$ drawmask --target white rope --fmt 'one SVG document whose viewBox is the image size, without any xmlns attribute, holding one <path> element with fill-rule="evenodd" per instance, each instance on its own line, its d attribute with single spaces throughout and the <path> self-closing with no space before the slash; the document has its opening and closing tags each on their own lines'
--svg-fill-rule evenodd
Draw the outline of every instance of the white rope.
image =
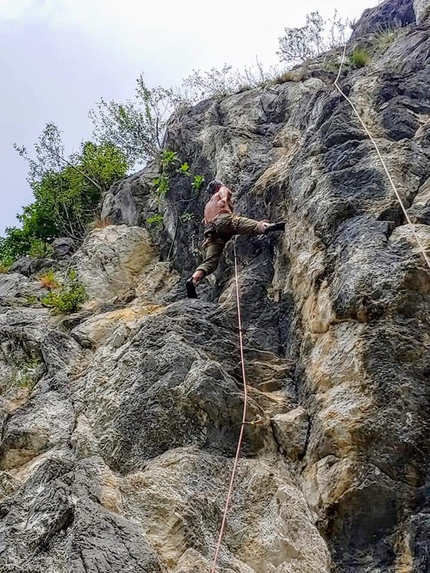
<svg viewBox="0 0 430 573">
<path fill-rule="evenodd" d="M 349 97 L 343 92 L 338 83 L 344 62 L 346 53 L 346 45 L 345 45 L 338 73 L 334 85 L 339 92 L 351 106 L 361 124 L 373 145 L 389 180 L 395 195 L 405 216 L 407 223 L 409 224 L 417 242 L 419 249 L 425 260 L 430 270 L 430 260 L 425 251 L 426 251 L 425 247 L 415 230 L 415 228 L 406 210 L 405 206 L 392 178 L 376 142 L 360 115 L 355 105 Z"/>
</svg>

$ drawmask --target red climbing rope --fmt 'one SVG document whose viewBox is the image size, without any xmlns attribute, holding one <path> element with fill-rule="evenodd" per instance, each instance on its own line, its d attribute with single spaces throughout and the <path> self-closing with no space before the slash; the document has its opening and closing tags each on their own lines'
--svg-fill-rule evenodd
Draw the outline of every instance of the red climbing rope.
<svg viewBox="0 0 430 573">
<path fill-rule="evenodd" d="M 234 242 L 234 256 L 235 274 L 236 294 L 238 321 L 240 351 L 242 375 L 244 391 L 244 402 L 242 422 L 236 452 L 229 488 L 226 501 L 217 545 L 211 570 L 211 573 L 215 573 L 219 556 L 222 541 L 226 524 L 227 515 L 230 503 L 234 485 L 234 481 L 236 476 L 241 446 L 246 422 L 247 406 L 247 402 L 248 398 L 243 345 L 243 338 L 242 323 L 240 305 L 240 299 L 237 262 L 236 243 L 236 236 Z"/>
</svg>

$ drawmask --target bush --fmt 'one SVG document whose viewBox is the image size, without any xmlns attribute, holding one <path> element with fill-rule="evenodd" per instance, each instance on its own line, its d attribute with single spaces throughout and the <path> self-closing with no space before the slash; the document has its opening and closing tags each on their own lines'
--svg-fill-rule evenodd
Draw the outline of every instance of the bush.
<svg viewBox="0 0 430 573">
<path fill-rule="evenodd" d="M 54 253 L 54 249 L 50 245 L 44 241 L 40 239 L 33 239 L 28 253 L 30 257 L 37 258 L 48 258 L 52 257 Z"/>
<path fill-rule="evenodd" d="M 285 35 L 279 38 L 279 51 L 277 52 L 281 60 L 291 64 L 298 63 L 302 63 L 310 59 L 318 56 L 330 49 L 335 49 L 345 44 L 347 38 L 346 34 L 347 22 L 339 18 L 336 10 L 332 20 L 324 20 L 318 11 L 306 15 L 306 23 L 303 27 L 295 28 L 284 28 Z"/>
<path fill-rule="evenodd" d="M 193 189 L 197 192 L 199 192 L 205 180 L 204 176 L 202 175 L 194 175 L 193 178 L 191 185 Z"/>
<path fill-rule="evenodd" d="M 9 272 L 9 269 L 12 265 L 14 261 L 13 257 L 3 256 L 0 260 L 0 274 L 5 274 Z M 1 238 L 0 240 L 0 245 L 1 243 Z"/>
<path fill-rule="evenodd" d="M 37 374 L 41 365 L 40 359 L 34 357 L 30 358 L 22 365 L 14 379 L 12 385 L 17 386 L 21 388 L 27 388 L 31 391 L 34 387 L 36 383 L 37 379 Z"/>
<path fill-rule="evenodd" d="M 299 69 L 295 69 L 287 71 L 281 74 L 274 79 L 273 83 L 278 84 L 282 84 L 288 82 L 298 82 L 302 81 L 305 77 L 307 72 L 307 66 L 303 64 Z"/>
<path fill-rule="evenodd" d="M 184 224 L 190 223 L 194 221 L 195 221 L 195 215 L 194 213 L 184 212 L 180 217 L 181 222 Z"/>
<path fill-rule="evenodd" d="M 31 391 L 34 387 L 41 374 L 42 361 L 36 357 L 26 357 L 25 359 L 15 364 L 15 374 L 10 377 L 2 377 L 0 384 L 0 394 L 2 394 L 16 388 L 25 388 Z"/>
<path fill-rule="evenodd" d="M 94 127 L 93 134 L 95 141 L 102 145 L 110 145 L 122 151 L 131 167 L 152 158 L 158 158 L 162 145 L 167 121 L 179 100 L 172 89 L 166 89 L 159 86 L 154 88 L 148 88 L 141 73 L 136 82 L 135 101 L 128 100 L 124 103 L 118 103 L 112 100 L 108 102 L 102 99 L 97 103 L 96 109 L 90 110 L 89 115 Z"/>
<path fill-rule="evenodd" d="M 159 227 L 162 226 L 163 222 L 163 215 L 159 214 L 154 214 L 146 219 L 146 222 L 151 225 L 155 227 Z"/>
<path fill-rule="evenodd" d="M 402 32 L 401 28 L 397 27 L 387 27 L 383 28 L 376 33 L 373 39 L 372 44 L 376 49 L 377 51 L 381 52 L 385 51 Z"/>
<path fill-rule="evenodd" d="M 205 99 L 216 96 L 223 96 L 239 92 L 245 89 L 250 89 L 273 82 L 284 70 L 272 66 L 266 69 L 257 59 L 256 66 L 246 67 L 243 70 L 235 69 L 230 65 L 226 64 L 221 68 L 212 67 L 209 71 L 193 70 L 191 75 L 185 78 L 179 91 L 182 101 L 188 104 L 194 104 Z"/>
<path fill-rule="evenodd" d="M 355 49 L 350 57 L 350 61 L 353 67 L 357 68 L 361 68 L 367 65 L 370 61 L 370 56 L 366 50 L 359 48 L 360 49 Z"/>
<path fill-rule="evenodd" d="M 65 158 L 60 132 L 54 124 L 48 124 L 35 145 L 35 158 L 30 158 L 25 147 L 15 146 L 20 155 L 28 161 L 29 167 L 28 179 L 34 195 L 34 202 L 23 208 L 23 212 L 17 217 L 22 227 L 7 227 L 4 238 L 0 238 L 0 261 L 4 265 L 5 260 L 15 260 L 21 256 L 50 257 L 53 252 L 49 244 L 54 238 L 67 236 L 79 243 L 87 233 L 99 207 L 101 197 L 114 182 L 125 175 L 128 164 L 122 152 L 110 144 L 97 145 L 91 142 L 83 143 L 79 152 Z"/>
<path fill-rule="evenodd" d="M 56 289 L 60 287 L 60 283 L 57 279 L 53 270 L 49 270 L 38 278 L 39 282 L 41 283 L 43 287 L 51 290 Z"/>
<path fill-rule="evenodd" d="M 91 229 L 103 229 L 113 224 L 109 218 L 102 219 L 98 217 L 98 218 L 95 219 L 91 225 Z"/>
<path fill-rule="evenodd" d="M 53 310 L 57 314 L 68 314 L 76 312 L 87 299 L 85 288 L 78 280 L 74 271 L 71 271 L 65 284 L 61 285 L 58 290 L 52 291 L 46 296 L 41 301 L 43 305 Z"/>
</svg>

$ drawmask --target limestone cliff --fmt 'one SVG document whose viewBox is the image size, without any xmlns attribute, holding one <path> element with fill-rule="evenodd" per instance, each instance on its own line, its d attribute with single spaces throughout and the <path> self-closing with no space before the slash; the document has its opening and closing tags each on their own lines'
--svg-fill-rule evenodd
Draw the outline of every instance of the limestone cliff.
<svg viewBox="0 0 430 573">
<path fill-rule="evenodd" d="M 260 417 L 262 424 L 246 426 L 245 440 L 218 571 L 225 573 L 425 573 L 430 571 L 430 441 L 429 437 L 430 385 L 430 275 L 373 149 L 350 108 L 334 88 L 333 55 L 294 71 L 288 81 L 201 103 L 170 123 L 165 145 L 209 181 L 216 176 L 234 189 L 236 211 L 257 218 L 283 219 L 288 223 L 285 235 L 237 240 L 250 398 L 249 421 Z M 215 277 L 204 285 L 196 302 L 184 298 L 184 283 L 201 257 L 201 216 L 206 197 L 203 190 L 196 198 L 187 179 L 174 173 L 163 207 L 164 227 L 155 229 L 145 222 L 154 207 L 152 184 L 158 165 L 151 166 L 114 186 L 105 198 L 102 213 L 114 224 L 92 232 L 71 261 L 91 298 L 81 312 L 59 319 L 40 305 L 43 288 L 34 277 L 14 273 L 0 277 L 1 409 L 0 482 L 0 572 L 87 573 L 202 573 L 210 570 L 241 421 L 243 397 L 239 360 L 231 244 Z M 430 249 L 430 26 L 427 1 L 389 0 L 363 15 L 351 43 L 373 49 L 371 63 L 362 69 L 347 67 L 340 81 L 374 134 L 423 243 Z M 386 46 L 376 40 L 382 27 L 402 25 Z"/>
</svg>

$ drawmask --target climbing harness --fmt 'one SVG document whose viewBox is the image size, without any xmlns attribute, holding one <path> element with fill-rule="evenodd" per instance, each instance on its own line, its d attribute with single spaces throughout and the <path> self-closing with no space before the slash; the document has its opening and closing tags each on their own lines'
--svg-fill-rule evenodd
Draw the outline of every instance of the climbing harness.
<svg viewBox="0 0 430 573">
<path fill-rule="evenodd" d="M 402 199 L 391 176 L 377 144 L 375 140 L 361 117 L 355 105 L 349 97 L 342 90 L 338 83 L 345 59 L 347 46 L 345 45 L 338 73 L 334 84 L 339 93 L 341 94 L 350 105 L 365 131 L 374 147 L 391 185 L 397 200 L 399 203 L 408 224 L 409 224 L 417 242 L 419 249 L 423 256 L 430 270 L 430 260 L 425 251 L 426 251 L 425 247 L 421 241 L 408 214 Z"/>
<path fill-rule="evenodd" d="M 218 233 L 217 227 L 213 221 L 205 224 L 203 235 L 204 233 L 205 238 L 208 239 L 217 235 Z"/>
<path fill-rule="evenodd" d="M 248 396 L 244 356 L 243 341 L 243 333 L 240 303 L 240 299 L 238 275 L 238 271 L 236 245 L 237 236 L 234 237 L 234 260 L 235 274 L 236 296 L 238 321 L 238 325 L 240 352 L 242 375 L 244 391 L 244 401 L 242 421 L 231 478 L 228 492 L 224 509 L 222 521 L 218 540 L 212 566 L 211 573 L 215 573 L 219 556 L 222 541 L 226 524 L 227 515 L 233 490 L 238 464 L 241 446 L 243 439 L 244 430 L 246 422 Z"/>
</svg>

